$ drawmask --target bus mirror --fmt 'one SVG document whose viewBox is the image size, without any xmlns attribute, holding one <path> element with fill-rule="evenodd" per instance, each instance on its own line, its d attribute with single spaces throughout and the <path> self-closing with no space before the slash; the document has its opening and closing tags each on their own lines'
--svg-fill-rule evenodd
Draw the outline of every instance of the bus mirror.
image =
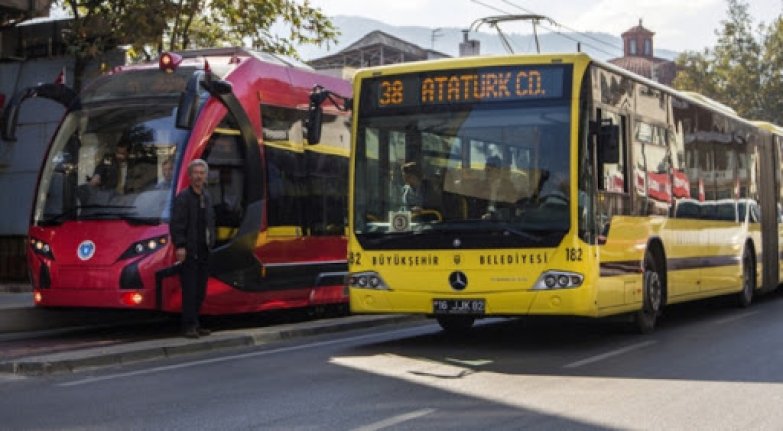
<svg viewBox="0 0 783 431">
<path fill-rule="evenodd" d="M 308 110 L 308 116 L 306 125 L 307 133 L 306 137 L 309 145 L 314 145 L 320 142 L 322 128 L 323 112 L 321 106 L 321 104 L 326 97 L 324 92 L 314 89 L 310 96 L 310 100 Z"/>
<path fill-rule="evenodd" d="M 619 126 L 611 123 L 611 120 L 603 120 L 600 126 L 598 137 L 600 159 L 602 163 L 613 164 L 619 163 L 620 159 L 619 130 Z"/>
</svg>

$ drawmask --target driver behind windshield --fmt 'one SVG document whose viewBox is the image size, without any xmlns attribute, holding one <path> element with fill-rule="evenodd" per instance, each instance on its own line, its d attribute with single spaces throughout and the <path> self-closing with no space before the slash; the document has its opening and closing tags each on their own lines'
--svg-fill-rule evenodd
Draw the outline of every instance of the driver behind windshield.
<svg viewBox="0 0 783 431">
<path fill-rule="evenodd" d="M 89 185 L 104 190 L 113 190 L 118 194 L 136 193 L 155 184 L 157 173 L 154 165 L 142 161 L 137 157 L 131 157 L 130 150 L 131 146 L 125 133 L 116 146 L 112 154 L 105 155 L 89 179 Z"/>
</svg>

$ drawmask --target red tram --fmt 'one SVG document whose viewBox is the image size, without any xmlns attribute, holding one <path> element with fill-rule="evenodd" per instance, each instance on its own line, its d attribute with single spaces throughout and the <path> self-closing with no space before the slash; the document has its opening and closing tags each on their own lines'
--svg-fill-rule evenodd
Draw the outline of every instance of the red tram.
<svg viewBox="0 0 783 431">
<path fill-rule="evenodd" d="M 179 311 L 181 306 L 179 279 L 168 228 L 170 204 L 174 195 L 188 186 L 187 164 L 198 157 L 209 162 L 208 186 L 217 215 L 218 243 L 212 252 L 207 295 L 202 308 L 203 314 L 224 314 L 341 303 L 348 301 L 342 286 L 346 270 L 347 178 L 350 125 L 349 115 L 334 106 L 324 120 L 322 144 L 309 146 L 304 140 L 310 92 L 315 85 L 324 85 L 350 95 L 349 82 L 319 74 L 294 60 L 271 54 L 238 49 L 215 49 L 163 54 L 157 63 L 121 67 L 95 81 L 78 95 L 61 84 L 47 84 L 20 92 L 8 105 L 2 124 L 4 138 L 13 141 L 19 107 L 28 97 L 46 97 L 64 104 L 68 109 L 50 145 L 40 173 L 29 233 L 28 258 L 36 305 L 125 308 Z"/>
</svg>

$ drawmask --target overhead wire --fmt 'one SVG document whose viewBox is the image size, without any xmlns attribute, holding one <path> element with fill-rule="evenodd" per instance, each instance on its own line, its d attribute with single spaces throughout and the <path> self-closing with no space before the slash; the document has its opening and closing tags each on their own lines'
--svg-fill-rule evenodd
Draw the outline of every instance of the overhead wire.
<svg viewBox="0 0 783 431">
<path fill-rule="evenodd" d="M 618 54 L 616 53 L 609 52 L 600 47 L 596 46 L 563 33 L 560 31 L 547 26 L 539 22 L 537 25 L 549 31 L 557 34 L 565 38 L 603 53 L 609 56 L 615 56 Z M 511 12 L 486 3 L 480 0 L 471 0 L 472 2 L 501 13 L 511 15 Z M 528 13 L 535 14 L 535 13 L 505 0 L 501 0 L 519 9 Z M 549 20 L 559 26 L 567 29 L 570 31 L 581 34 L 583 33 L 570 29 L 563 25 L 552 20 Z M 617 47 L 607 43 L 608 42 L 601 42 L 616 49 Z"/>
<path fill-rule="evenodd" d="M 500 13 L 508 15 L 511 15 L 511 13 L 507 11 L 488 4 L 483 2 L 480 0 L 470 0 L 473 2 L 480 5 L 493 10 Z M 510 41 L 509 39 L 509 43 L 513 43 Z M 495 29 L 498 30 L 499 32 L 499 29 Z"/>
<path fill-rule="evenodd" d="M 557 21 L 549 19 L 551 22 L 559 27 L 561 27 L 571 32 L 582 35 L 583 37 L 587 38 L 616 50 L 622 52 L 622 47 L 618 47 L 617 45 L 610 43 L 606 41 L 593 36 L 585 32 L 580 31 L 569 27 Z M 501 0 L 502 2 L 507 4 L 518 9 L 527 13 L 534 14 L 538 14 L 531 10 L 523 7 L 509 0 Z"/>
</svg>

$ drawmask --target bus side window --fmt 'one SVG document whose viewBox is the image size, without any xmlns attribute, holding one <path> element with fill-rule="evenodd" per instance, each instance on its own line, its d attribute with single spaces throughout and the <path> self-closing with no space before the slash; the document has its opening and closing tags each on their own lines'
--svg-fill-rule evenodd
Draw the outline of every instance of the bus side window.
<svg viewBox="0 0 783 431">
<path fill-rule="evenodd" d="M 596 112 L 596 118 L 600 120 L 610 119 L 613 124 L 619 125 L 619 141 L 620 155 L 618 163 L 603 163 L 600 159 L 596 174 L 599 198 L 596 202 L 596 223 L 598 244 L 605 242 L 609 233 L 612 216 L 628 214 L 629 208 L 629 196 L 628 191 L 629 179 L 627 159 L 628 147 L 627 133 L 628 121 L 626 116 L 599 109 Z"/>
</svg>

